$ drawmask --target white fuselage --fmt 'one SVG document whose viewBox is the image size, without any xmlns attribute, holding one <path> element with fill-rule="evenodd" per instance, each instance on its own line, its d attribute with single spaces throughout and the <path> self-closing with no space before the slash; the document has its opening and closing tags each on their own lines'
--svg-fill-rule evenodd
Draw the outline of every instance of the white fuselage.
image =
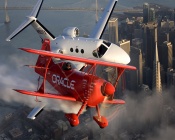
<svg viewBox="0 0 175 140">
<path fill-rule="evenodd" d="M 63 54 L 75 56 L 88 58 L 99 59 L 106 61 L 117 63 L 127 64 L 130 62 L 130 58 L 128 54 L 121 48 L 115 44 L 109 42 L 101 39 L 88 38 L 80 37 L 61 36 L 60 36 L 53 40 L 51 42 L 51 51 L 55 53 L 63 53 Z"/>
</svg>

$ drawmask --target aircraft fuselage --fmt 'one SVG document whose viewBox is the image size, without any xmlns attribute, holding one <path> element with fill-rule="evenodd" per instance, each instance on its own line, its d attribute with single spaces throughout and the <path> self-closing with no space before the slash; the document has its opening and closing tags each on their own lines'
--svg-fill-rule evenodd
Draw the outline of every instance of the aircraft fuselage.
<svg viewBox="0 0 175 140">
<path fill-rule="evenodd" d="M 91 107 L 95 107 L 98 104 L 103 102 L 105 97 L 106 96 L 102 94 L 101 89 L 101 88 L 105 82 L 106 83 L 107 81 L 103 79 L 93 75 L 85 73 L 86 72 L 79 71 L 76 69 L 71 69 L 69 70 L 65 69 L 65 64 L 68 62 L 60 62 L 56 64 L 51 60 L 51 61 L 48 67 L 47 75 L 46 79 L 61 95 L 66 96 L 70 96 L 76 98 L 77 101 L 83 102 L 87 102 L 87 106 Z M 36 69 L 34 70 L 40 75 L 44 77 L 45 71 L 46 70 Z"/>
<path fill-rule="evenodd" d="M 104 61 L 107 61 L 117 63 L 127 64 L 130 62 L 130 58 L 126 52 L 121 48 L 117 45 L 105 40 L 101 39 L 88 38 L 80 37 L 61 36 L 60 36 L 53 40 L 51 42 L 51 51 L 55 53 L 62 53 L 68 55 L 76 56 L 81 57 L 96 59 L 100 59 Z"/>
</svg>

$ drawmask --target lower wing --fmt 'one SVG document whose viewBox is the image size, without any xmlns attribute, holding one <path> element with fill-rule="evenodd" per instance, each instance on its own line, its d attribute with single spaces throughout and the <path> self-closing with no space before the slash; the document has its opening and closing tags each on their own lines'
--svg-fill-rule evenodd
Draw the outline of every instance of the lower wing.
<svg viewBox="0 0 175 140">
<path fill-rule="evenodd" d="M 112 104 L 125 104 L 125 101 L 123 100 L 118 99 L 114 99 L 112 100 L 107 100 L 103 101 L 103 103 Z"/>
<path fill-rule="evenodd" d="M 55 94 L 47 93 L 43 93 L 32 91 L 23 90 L 13 89 L 16 91 L 20 93 L 33 96 L 37 96 L 41 97 L 50 98 L 58 99 L 70 101 L 76 101 L 76 99 L 74 97 L 64 96 L 59 95 Z"/>
</svg>

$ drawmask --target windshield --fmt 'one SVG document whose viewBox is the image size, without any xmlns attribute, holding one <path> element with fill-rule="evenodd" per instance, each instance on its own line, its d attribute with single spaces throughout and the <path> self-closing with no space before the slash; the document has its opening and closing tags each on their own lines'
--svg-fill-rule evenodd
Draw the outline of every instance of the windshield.
<svg viewBox="0 0 175 140">
<path fill-rule="evenodd" d="M 95 50 L 93 52 L 93 56 L 99 58 L 101 58 L 106 52 L 108 48 L 103 44 L 101 44 L 100 47 L 99 47 Z"/>
<path fill-rule="evenodd" d="M 110 47 L 111 43 L 109 41 L 103 40 L 103 43 L 109 47 Z"/>
</svg>

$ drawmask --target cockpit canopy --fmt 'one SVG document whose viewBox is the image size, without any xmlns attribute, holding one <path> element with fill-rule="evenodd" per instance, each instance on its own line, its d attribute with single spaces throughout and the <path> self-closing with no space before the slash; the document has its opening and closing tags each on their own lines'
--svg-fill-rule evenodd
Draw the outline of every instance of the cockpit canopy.
<svg viewBox="0 0 175 140">
<path fill-rule="evenodd" d="M 92 52 L 93 56 L 97 58 L 101 58 L 106 52 L 110 46 L 111 44 L 111 43 L 105 40 L 103 40 L 103 42 L 97 49 Z"/>
</svg>

